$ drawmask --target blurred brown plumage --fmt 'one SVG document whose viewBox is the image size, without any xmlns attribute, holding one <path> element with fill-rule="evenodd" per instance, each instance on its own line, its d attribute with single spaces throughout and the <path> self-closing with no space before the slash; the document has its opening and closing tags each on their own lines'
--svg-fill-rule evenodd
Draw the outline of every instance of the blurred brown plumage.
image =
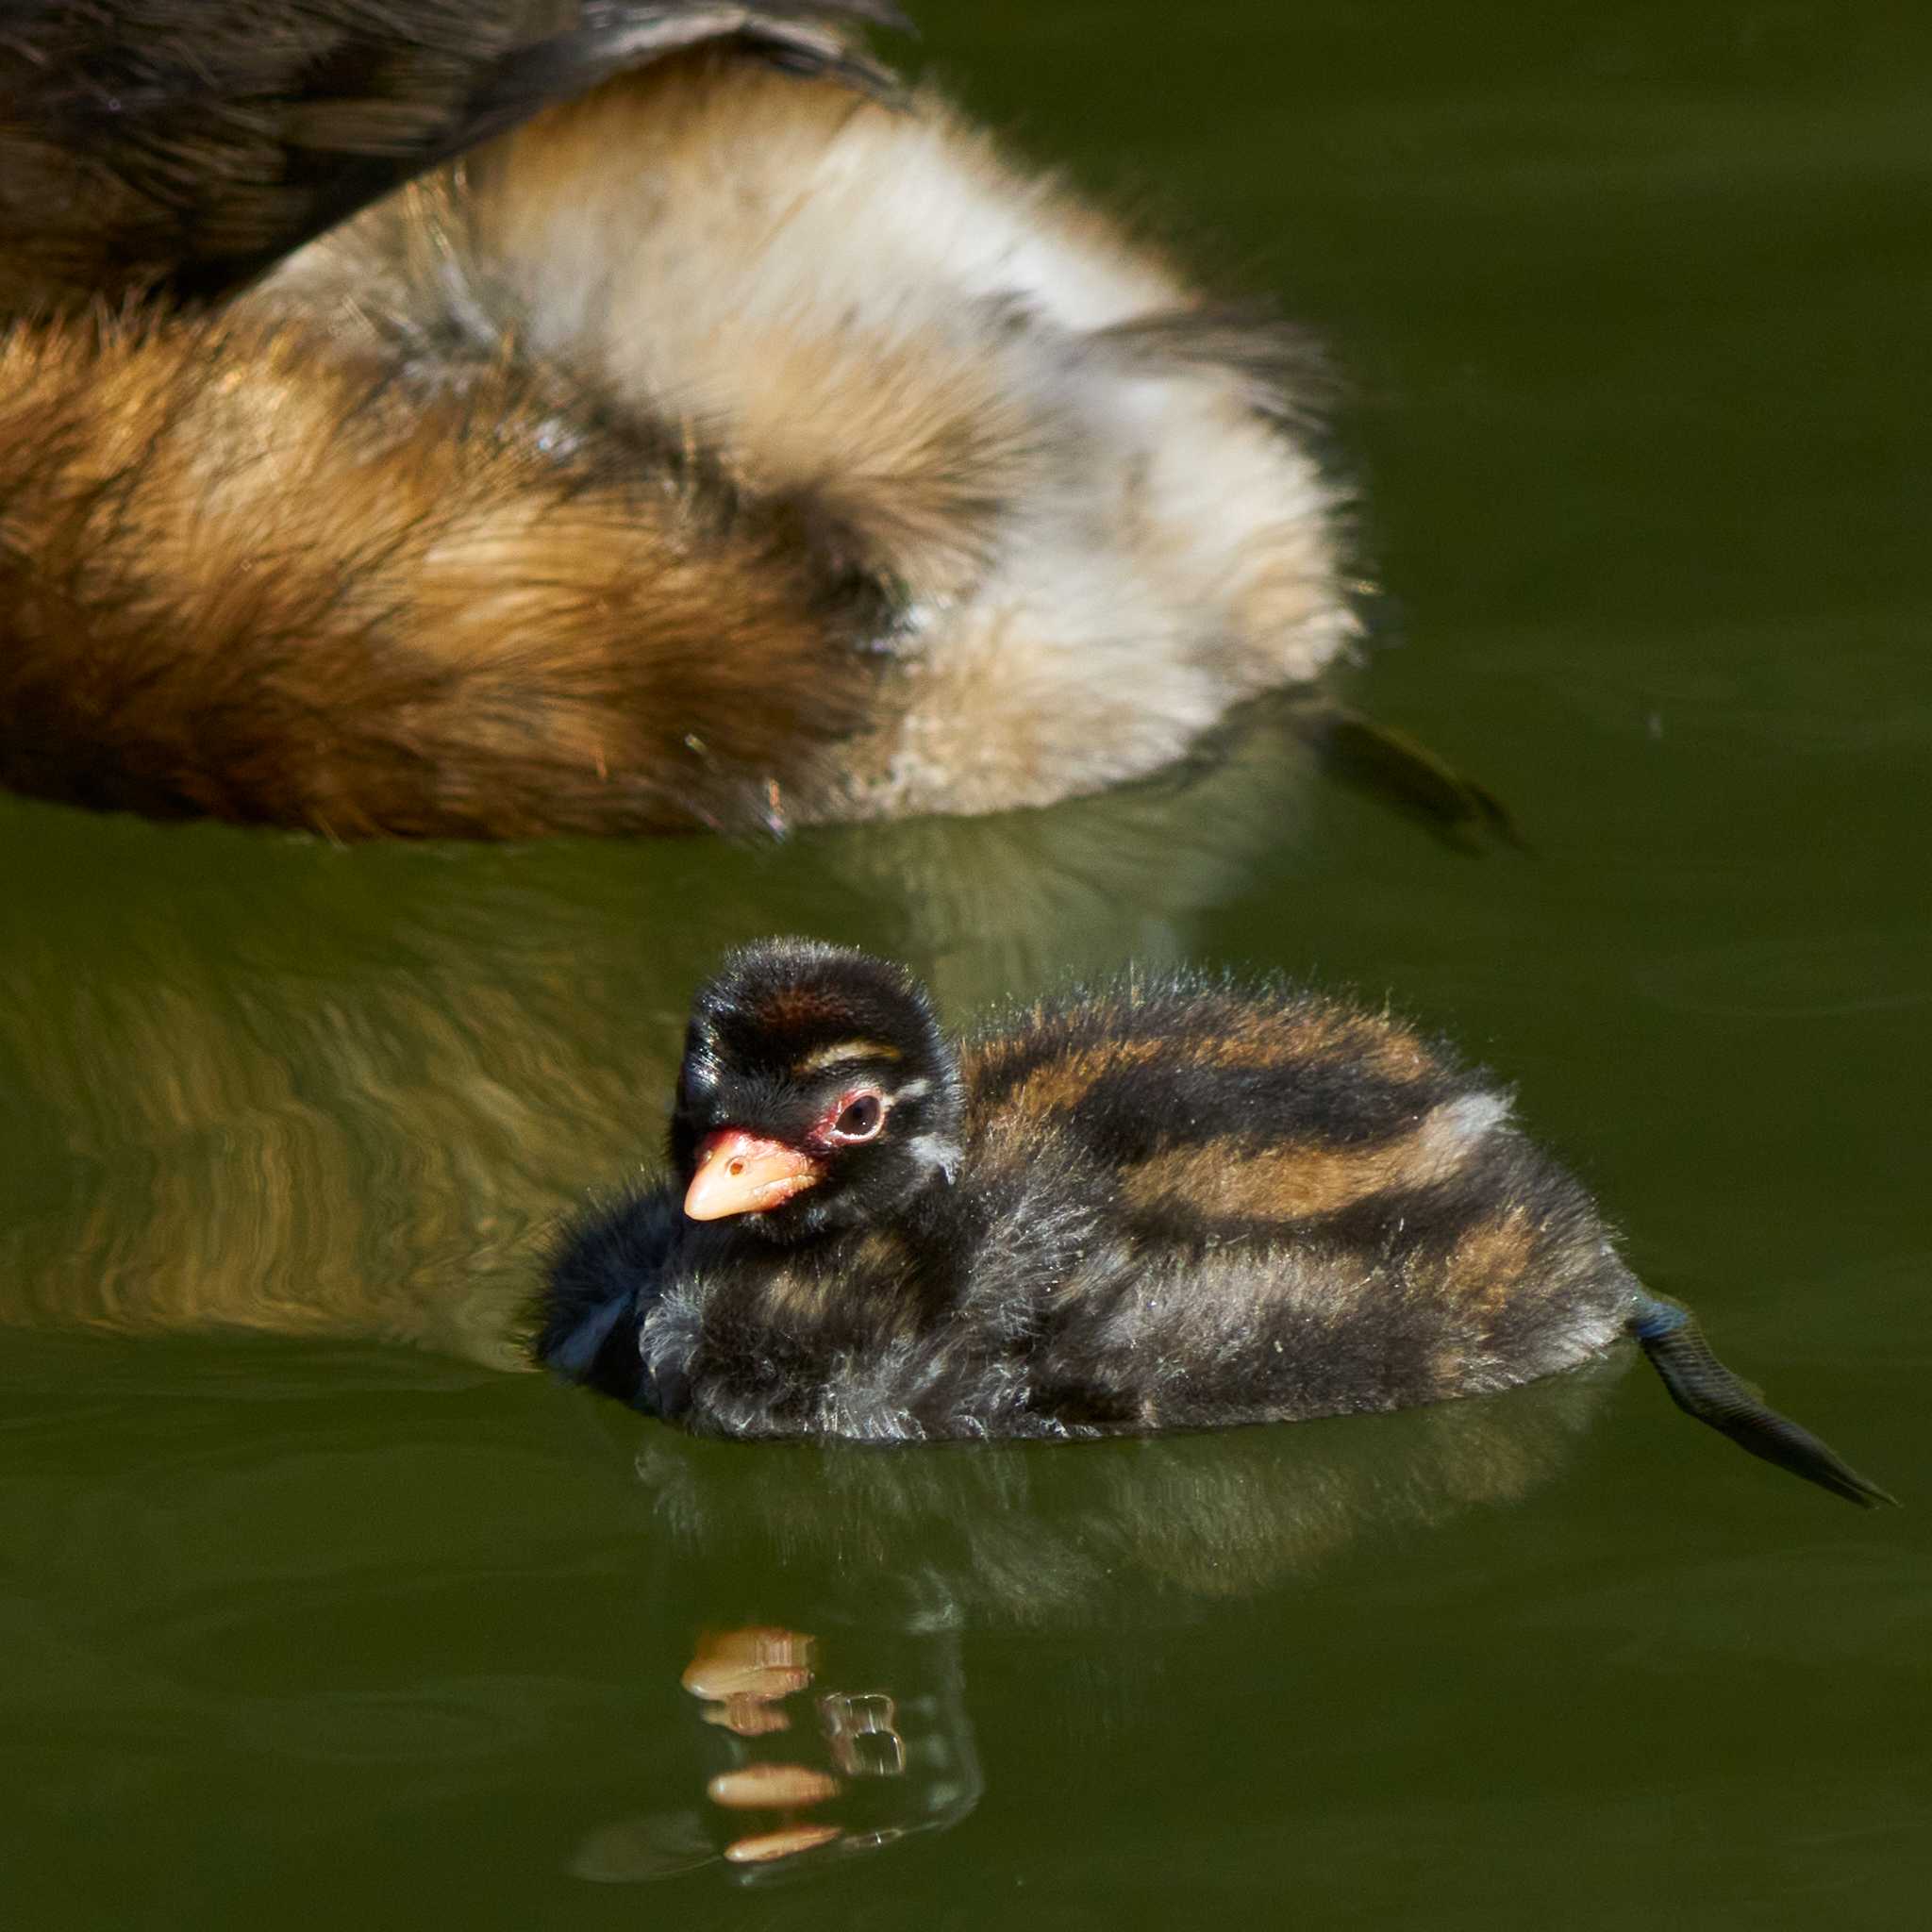
<svg viewBox="0 0 1932 1932">
<path fill-rule="evenodd" d="M 839 29 L 884 6 L 411 5 L 385 10 L 227 0 L 207 8 L 38 8 L 0 42 L 0 783 L 87 805 L 300 825 L 340 838 L 618 832 L 991 809 L 1089 791 L 1173 759 L 1242 697 L 1317 674 L 1351 635 L 1327 487 L 1293 427 L 1307 389 L 1291 341 L 1208 301 L 1156 252 L 1065 192 L 1015 167 L 934 96 L 882 103 L 879 71 Z"/>
</svg>

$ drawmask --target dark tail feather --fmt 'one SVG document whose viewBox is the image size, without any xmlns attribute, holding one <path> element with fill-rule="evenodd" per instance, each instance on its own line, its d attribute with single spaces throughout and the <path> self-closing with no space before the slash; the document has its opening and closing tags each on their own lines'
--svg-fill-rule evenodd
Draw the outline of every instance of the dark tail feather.
<svg viewBox="0 0 1932 1932">
<path fill-rule="evenodd" d="M 1857 1473 L 1818 1438 L 1769 1407 L 1757 1391 L 1719 1362 L 1690 1313 L 1673 1303 L 1648 1296 L 1633 1314 L 1629 1329 L 1659 1374 L 1671 1397 L 1682 1410 L 1729 1437 L 1742 1448 L 1866 1508 L 1896 1504 L 1896 1498 Z"/>
<path fill-rule="evenodd" d="M 92 0 L 88 6 L 0 3 L 0 301 L 13 316 L 152 292 L 198 307 L 219 303 L 308 241 L 408 180 L 615 75 L 695 47 L 729 45 L 792 72 L 828 76 L 890 100 L 899 86 L 845 27 L 857 23 L 907 25 L 892 0 L 582 0 L 552 37 L 529 38 L 544 15 L 523 0 L 208 0 L 160 7 L 152 0 Z"/>
<path fill-rule="evenodd" d="M 1482 785 L 1464 775 L 1409 735 L 1380 724 L 1324 695 L 1300 706 L 1295 719 L 1305 741 L 1311 745 L 1328 774 L 1417 819 L 1452 847 L 1474 854 L 1493 839 L 1526 853 L 1530 849 L 1507 807 Z"/>
<path fill-rule="evenodd" d="M 326 111 L 318 109 L 320 152 L 290 162 L 291 177 L 312 176 L 300 224 L 250 254 L 208 257 L 185 265 L 168 279 L 172 292 L 187 301 L 209 299 L 247 283 L 303 242 L 408 180 L 520 125 L 547 105 L 581 94 L 608 77 L 699 46 L 733 44 L 795 75 L 829 77 L 886 100 L 898 98 L 900 85 L 890 71 L 813 14 L 843 15 L 904 26 L 904 16 L 884 0 L 783 0 L 766 7 L 684 0 L 674 6 L 607 0 L 592 25 L 510 52 L 475 76 L 465 98 L 445 104 L 440 121 L 410 142 L 367 154 L 328 146 Z"/>
</svg>

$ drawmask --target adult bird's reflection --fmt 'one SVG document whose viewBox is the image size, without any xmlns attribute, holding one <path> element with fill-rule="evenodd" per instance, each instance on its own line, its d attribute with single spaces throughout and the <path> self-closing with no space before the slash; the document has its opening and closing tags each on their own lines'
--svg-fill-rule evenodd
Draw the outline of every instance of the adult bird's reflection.
<svg viewBox="0 0 1932 1932">
<path fill-rule="evenodd" d="M 691 987 L 723 947 L 781 925 L 884 946 L 914 962 L 962 1010 L 1134 958 L 1157 965 L 1188 956 L 1200 913 L 1239 891 L 1261 855 L 1281 849 L 1310 776 L 1299 719 L 1270 706 L 1178 774 L 1045 811 L 821 831 L 778 847 L 694 841 L 513 850 L 274 845 L 210 827 L 174 831 L 0 801 L 0 852 L 9 855 L 9 917 L 0 927 L 0 1099 L 15 1115 L 0 1225 L 0 1323 L 144 1331 L 224 1328 L 409 1341 L 503 1366 L 522 1363 L 509 1331 L 559 1215 L 658 1131 Z"/>
</svg>

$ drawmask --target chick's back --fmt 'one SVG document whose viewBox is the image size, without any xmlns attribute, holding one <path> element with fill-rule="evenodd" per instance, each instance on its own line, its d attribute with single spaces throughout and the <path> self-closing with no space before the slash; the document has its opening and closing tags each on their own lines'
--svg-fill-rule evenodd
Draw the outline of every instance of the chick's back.
<svg viewBox="0 0 1932 1932">
<path fill-rule="evenodd" d="M 1074 1425 L 1173 1428 L 1387 1408 L 1511 1386 L 1591 1357 L 1622 1334 L 1638 1291 L 1583 1189 L 1512 1125 L 1508 1094 L 1394 1018 L 1279 986 L 1260 991 L 1189 980 L 1044 1006 L 966 1044 L 967 1171 L 1002 1202 L 987 1241 L 994 1276 L 1040 1267 L 1042 1224 L 1063 1224 L 1060 1251 L 1032 1286 L 1040 1341 L 1033 1399 Z"/>
</svg>

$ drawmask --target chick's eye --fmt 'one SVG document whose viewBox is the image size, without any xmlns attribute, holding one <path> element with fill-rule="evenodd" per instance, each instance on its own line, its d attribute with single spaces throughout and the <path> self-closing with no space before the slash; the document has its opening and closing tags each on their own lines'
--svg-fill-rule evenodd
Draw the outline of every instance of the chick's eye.
<svg viewBox="0 0 1932 1932">
<path fill-rule="evenodd" d="M 876 1135 L 883 1122 L 883 1108 L 879 1096 L 870 1093 L 862 1093 L 851 1099 L 839 1113 L 834 1124 L 834 1132 L 840 1139 L 847 1141 L 866 1141 Z"/>
</svg>

